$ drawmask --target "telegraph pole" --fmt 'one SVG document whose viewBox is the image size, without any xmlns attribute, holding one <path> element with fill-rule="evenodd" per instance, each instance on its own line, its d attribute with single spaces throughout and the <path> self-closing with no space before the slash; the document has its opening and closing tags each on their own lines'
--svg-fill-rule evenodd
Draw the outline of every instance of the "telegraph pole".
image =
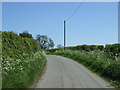
<svg viewBox="0 0 120 90">
<path fill-rule="evenodd" d="M 120 17 L 118 17 L 118 40 L 119 45 L 120 43 Z M 120 0 L 118 3 L 118 16 L 120 15 Z"/>
<path fill-rule="evenodd" d="M 64 19 L 64 49 L 65 51 L 66 43 L 66 21 Z"/>
</svg>

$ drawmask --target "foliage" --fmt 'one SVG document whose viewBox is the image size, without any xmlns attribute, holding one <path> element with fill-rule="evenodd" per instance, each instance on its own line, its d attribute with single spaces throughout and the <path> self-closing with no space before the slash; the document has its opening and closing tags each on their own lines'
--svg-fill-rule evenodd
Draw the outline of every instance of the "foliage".
<svg viewBox="0 0 120 90">
<path fill-rule="evenodd" d="M 67 50 L 80 50 L 81 51 L 82 50 L 87 51 L 100 50 L 104 50 L 104 46 L 102 45 L 80 45 L 76 46 L 73 46 L 64 48 Z M 52 52 L 53 52 L 61 50 L 63 50 L 63 48 L 57 48 L 53 49 L 46 50 Z"/>
<path fill-rule="evenodd" d="M 48 49 L 53 48 L 54 47 L 54 43 L 52 39 L 50 38 L 48 38 Z"/>
<path fill-rule="evenodd" d="M 17 35 L 12 32 L 2 32 L 2 51 L 3 49 L 2 56 L 2 76 L 3 74 L 2 87 L 5 88 L 25 88 L 29 86 L 37 75 L 38 75 L 39 72 L 41 72 L 44 66 L 45 62 L 45 56 L 43 55 L 43 51 L 40 49 L 38 44 L 36 40 L 29 38 L 24 38 Z"/>
<path fill-rule="evenodd" d="M 25 54 L 21 55 L 21 57 L 19 57 L 19 59 L 14 60 L 9 57 L 7 57 L 7 58 L 3 60 L 3 69 L 2 69 L 3 71 L 2 76 L 3 74 L 2 87 L 5 88 L 27 88 L 35 78 L 38 74 L 38 72 L 41 72 L 43 68 L 45 63 L 44 59 L 44 55 L 43 57 L 41 52 L 38 52 L 34 54 L 30 56 L 29 56 Z"/>
<path fill-rule="evenodd" d="M 0 90 L 2 87 L 2 65 L 1 67 L 2 59 L 1 61 L 2 57 L 2 32 L 0 30 Z"/>
<path fill-rule="evenodd" d="M 108 53 L 113 56 L 119 56 L 120 54 L 120 44 L 107 44 L 106 46 L 105 44 L 105 48 L 103 45 L 81 45 L 69 47 L 66 47 L 67 50 L 77 50 L 82 51 L 82 50 L 90 52 L 88 51 L 96 51 L 101 50 L 106 52 L 107 53 Z M 47 50 L 51 52 L 53 51 L 53 52 L 56 51 L 62 50 L 64 48 L 56 48 L 54 49 L 53 49 Z"/>
<path fill-rule="evenodd" d="M 47 37 L 46 35 L 37 35 L 36 39 L 38 42 L 42 50 L 43 49 L 49 49 L 54 47 L 54 43 L 52 39 Z"/>
<path fill-rule="evenodd" d="M 24 33 L 20 33 L 19 36 L 23 37 L 32 38 L 32 34 L 30 34 L 27 32 L 22 32 Z"/>
<path fill-rule="evenodd" d="M 56 48 L 62 48 L 64 47 L 60 44 L 56 46 L 58 47 Z"/>
<path fill-rule="evenodd" d="M 120 44 L 114 44 L 110 45 L 112 44 L 107 44 L 105 47 L 104 51 L 112 55 L 115 55 L 119 56 L 120 54 Z"/>
</svg>

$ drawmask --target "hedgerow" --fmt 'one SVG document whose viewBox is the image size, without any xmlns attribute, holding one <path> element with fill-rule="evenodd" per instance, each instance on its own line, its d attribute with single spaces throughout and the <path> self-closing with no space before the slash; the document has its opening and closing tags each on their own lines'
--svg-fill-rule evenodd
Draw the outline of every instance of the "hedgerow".
<svg viewBox="0 0 120 90">
<path fill-rule="evenodd" d="M 42 72 L 43 69 L 46 61 L 45 59 L 45 55 L 44 55 L 42 50 L 40 49 L 38 44 L 36 40 L 29 38 L 23 38 L 12 32 L 2 32 L 2 87 L 5 88 L 27 88 L 33 81 L 38 74 L 38 73 Z"/>
<path fill-rule="evenodd" d="M 65 49 L 70 50 L 82 50 L 87 51 L 90 52 L 88 51 L 100 50 L 104 51 L 108 53 L 109 51 L 109 54 L 112 53 L 110 54 L 117 55 L 115 54 L 120 55 L 120 44 L 108 44 L 104 46 L 102 45 L 81 45 L 69 47 L 65 47 Z M 63 48 L 57 48 L 53 49 L 46 50 L 52 52 L 53 52 L 61 50 L 63 50 Z"/>
</svg>

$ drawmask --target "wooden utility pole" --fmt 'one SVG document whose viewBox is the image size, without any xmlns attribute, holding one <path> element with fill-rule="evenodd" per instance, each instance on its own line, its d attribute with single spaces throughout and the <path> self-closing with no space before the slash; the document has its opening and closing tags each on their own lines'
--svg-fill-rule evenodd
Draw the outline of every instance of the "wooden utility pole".
<svg viewBox="0 0 120 90">
<path fill-rule="evenodd" d="M 118 3 L 118 17 L 119 15 L 118 20 L 118 42 L 120 45 L 120 0 Z"/>
<path fill-rule="evenodd" d="M 66 21 L 64 19 L 64 49 L 65 51 L 66 43 Z"/>
</svg>

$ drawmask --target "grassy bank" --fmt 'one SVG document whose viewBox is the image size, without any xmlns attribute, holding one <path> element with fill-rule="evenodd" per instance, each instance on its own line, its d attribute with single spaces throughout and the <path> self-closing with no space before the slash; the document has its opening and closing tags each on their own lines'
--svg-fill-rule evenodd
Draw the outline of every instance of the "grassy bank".
<svg viewBox="0 0 120 90">
<path fill-rule="evenodd" d="M 29 87 L 40 72 L 42 72 L 43 69 L 46 62 L 45 53 L 40 49 L 38 44 L 36 40 L 29 38 L 23 38 L 12 32 L 2 32 L 2 88 L 25 88 Z"/>
<path fill-rule="evenodd" d="M 120 56 L 112 56 L 105 52 L 100 50 L 94 51 L 89 51 L 89 52 L 82 50 L 83 51 L 75 50 L 60 50 L 60 51 L 49 53 L 50 54 L 54 54 L 64 56 L 72 59 L 84 65 L 88 68 L 94 72 L 96 72 L 96 73 L 110 81 L 111 84 L 118 88 L 120 88 Z"/>
</svg>

